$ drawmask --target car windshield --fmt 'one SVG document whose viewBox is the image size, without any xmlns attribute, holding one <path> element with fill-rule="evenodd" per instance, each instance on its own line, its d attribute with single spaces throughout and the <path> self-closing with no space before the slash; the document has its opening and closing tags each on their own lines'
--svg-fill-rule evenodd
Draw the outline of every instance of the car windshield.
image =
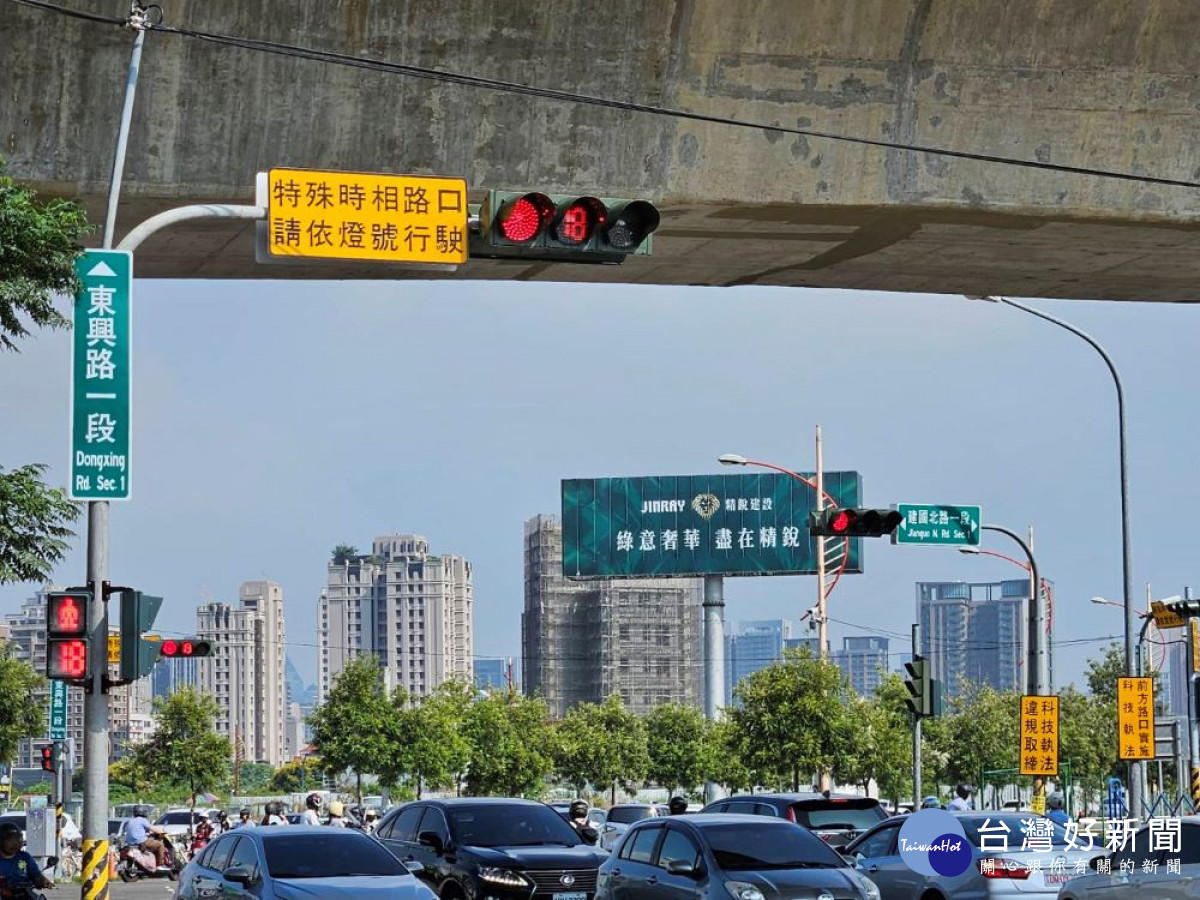
<svg viewBox="0 0 1200 900">
<path fill-rule="evenodd" d="M 846 862 L 823 842 L 806 830 L 788 825 L 766 826 L 756 823 L 705 827 L 703 831 L 719 867 L 727 871 L 805 868 L 839 868 L 847 866 Z"/>
<path fill-rule="evenodd" d="M 1026 845 L 1026 837 L 1030 829 L 1030 824 L 1036 821 L 1039 831 L 1034 834 L 1052 833 L 1051 846 L 1066 847 L 1068 843 L 1065 828 L 1037 814 L 1005 813 L 991 816 L 983 815 L 959 818 L 969 841 L 976 847 L 981 847 L 981 837 L 987 837 L 987 850 L 1005 851 L 1036 850 L 1038 846 L 1036 835 L 1030 844 Z"/>
<path fill-rule="evenodd" d="M 267 872 L 275 879 L 299 879 L 372 876 L 394 876 L 407 874 L 407 870 L 396 857 L 373 839 L 355 831 L 329 829 L 326 833 L 293 835 L 285 833 L 288 829 L 263 829 L 274 832 L 263 839 Z"/>
<path fill-rule="evenodd" d="M 465 846 L 494 847 L 553 845 L 576 846 L 583 844 L 576 832 L 562 817 L 549 807 L 532 804 L 482 804 L 466 806 L 452 806 L 445 809 L 452 834 L 456 842 Z"/>
<path fill-rule="evenodd" d="M 199 821 L 201 817 L 199 813 L 193 814 L 189 811 L 167 812 L 159 818 L 155 824 L 162 825 L 187 825 L 194 821 Z"/>
<path fill-rule="evenodd" d="M 870 799 L 861 800 L 828 800 L 795 804 L 793 808 L 797 822 L 813 829 L 834 829 L 865 830 L 872 827 L 886 817 L 877 801 Z"/>
<path fill-rule="evenodd" d="M 655 816 L 652 808 L 648 807 L 615 807 L 610 810 L 607 821 L 610 823 L 629 824 L 647 818 Z"/>
</svg>

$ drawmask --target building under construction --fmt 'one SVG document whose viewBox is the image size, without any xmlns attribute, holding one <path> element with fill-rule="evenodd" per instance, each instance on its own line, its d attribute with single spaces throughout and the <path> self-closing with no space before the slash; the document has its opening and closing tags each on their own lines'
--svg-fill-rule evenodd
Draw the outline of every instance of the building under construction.
<svg viewBox="0 0 1200 900">
<path fill-rule="evenodd" d="M 524 547 L 525 594 L 522 621 L 522 664 L 524 693 L 545 698 L 553 717 L 559 718 L 580 702 L 600 702 L 613 693 L 619 694 L 627 708 L 642 715 L 661 702 L 681 702 L 701 706 L 703 677 L 702 613 L 703 581 L 693 578 L 567 580 L 562 573 L 562 524 L 556 516 L 540 515 L 525 522 Z"/>
</svg>

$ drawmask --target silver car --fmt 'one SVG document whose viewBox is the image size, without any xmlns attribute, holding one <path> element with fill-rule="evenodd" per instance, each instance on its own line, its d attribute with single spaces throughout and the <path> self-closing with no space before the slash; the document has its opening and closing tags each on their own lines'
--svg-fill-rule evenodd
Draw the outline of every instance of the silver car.
<svg viewBox="0 0 1200 900">
<path fill-rule="evenodd" d="M 1151 825 L 1145 826 L 1135 833 L 1126 848 L 1107 855 L 1110 873 L 1100 874 L 1092 873 L 1073 879 L 1063 886 L 1058 896 L 1059 900 L 1122 900 L 1136 898 L 1159 900 L 1178 900 L 1195 897 L 1197 881 L 1200 877 L 1200 817 L 1191 816 L 1180 819 L 1178 840 L 1171 846 L 1164 846 L 1163 841 L 1151 834 Z"/>
<path fill-rule="evenodd" d="M 607 821 L 601 829 L 600 846 L 604 849 L 611 851 L 632 823 L 648 818 L 663 815 L 656 806 L 649 804 L 618 804 L 611 807 L 608 811 Z"/>
<path fill-rule="evenodd" d="M 1063 828 L 1035 814 L 999 810 L 952 812 L 962 826 L 971 847 L 972 861 L 964 873 L 955 877 L 927 876 L 911 869 L 901 858 L 898 847 L 898 835 L 907 815 L 888 819 L 842 848 L 842 853 L 878 886 L 882 900 L 981 900 L 985 898 L 1054 897 L 1064 883 L 1089 871 L 1088 862 L 1105 853 L 1098 837 L 1092 850 L 1069 849 L 1067 835 Z M 1024 822 L 1036 819 L 1054 835 L 1046 840 L 1047 848 L 1023 849 L 1027 827 Z"/>
</svg>

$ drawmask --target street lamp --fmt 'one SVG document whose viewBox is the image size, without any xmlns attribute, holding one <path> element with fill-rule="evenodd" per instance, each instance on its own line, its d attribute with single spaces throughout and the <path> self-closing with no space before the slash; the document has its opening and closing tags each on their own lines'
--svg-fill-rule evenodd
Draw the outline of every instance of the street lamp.
<svg viewBox="0 0 1200 900">
<path fill-rule="evenodd" d="M 1130 530 L 1126 410 L 1123 385 L 1119 373 L 1107 351 L 1090 335 L 1070 323 L 1035 308 L 1001 296 L 966 296 L 970 299 L 980 299 L 1007 305 L 1055 325 L 1082 339 L 1100 355 L 1112 376 L 1116 391 L 1119 439 L 1119 464 L 1122 546 L 1125 670 L 1128 675 L 1135 675 L 1135 645 L 1134 634 L 1136 619 L 1134 606 Z M 1136 818 L 1145 808 L 1141 789 L 1142 764 L 1133 760 L 1130 764 L 1130 788 L 1131 812 Z"/>
</svg>

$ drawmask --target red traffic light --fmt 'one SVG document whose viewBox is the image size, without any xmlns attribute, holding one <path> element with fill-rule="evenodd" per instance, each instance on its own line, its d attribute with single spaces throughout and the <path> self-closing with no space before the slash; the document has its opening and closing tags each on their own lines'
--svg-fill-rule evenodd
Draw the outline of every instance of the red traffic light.
<svg viewBox="0 0 1200 900">
<path fill-rule="evenodd" d="M 536 239 L 555 215 L 555 204 L 547 195 L 535 192 L 526 194 L 504 205 L 497 216 L 496 223 L 503 238 L 514 243 L 529 243 Z"/>
<path fill-rule="evenodd" d="M 161 644 L 160 653 L 161 658 L 182 658 L 205 657 L 211 653 L 211 646 L 209 642 L 192 638 L 164 640 Z"/>
<path fill-rule="evenodd" d="M 830 530 L 836 534 L 844 534 L 849 531 L 853 522 L 853 517 L 851 513 L 845 510 L 839 510 L 832 518 L 829 523 Z"/>
<path fill-rule="evenodd" d="M 76 638 L 67 640 L 51 639 L 47 647 L 47 677 L 56 680 L 86 679 L 88 668 L 88 644 L 86 640 Z"/>
<path fill-rule="evenodd" d="M 53 745 L 46 745 L 41 748 L 41 768 L 46 771 L 54 772 L 54 749 Z"/>
<path fill-rule="evenodd" d="M 55 592 L 48 594 L 47 619 L 47 635 L 53 637 L 85 636 L 87 632 L 87 610 L 90 597 L 88 593 Z"/>
</svg>

